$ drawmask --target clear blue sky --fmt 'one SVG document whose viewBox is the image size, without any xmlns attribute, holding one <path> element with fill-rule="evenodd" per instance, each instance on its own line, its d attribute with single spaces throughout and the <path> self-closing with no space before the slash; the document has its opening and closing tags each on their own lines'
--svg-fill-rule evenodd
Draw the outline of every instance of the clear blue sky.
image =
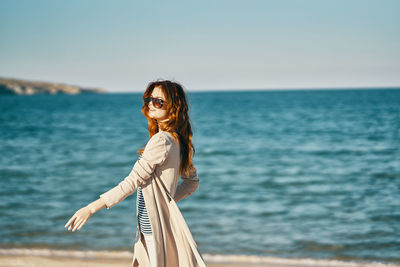
<svg viewBox="0 0 400 267">
<path fill-rule="evenodd" d="M 222 0 L 182 1 L 69 0 L 65 1 L 43 0 L 0 0 L 0 77 L 8 77 L 66 83 L 90 87 L 101 87 L 114 92 L 143 91 L 149 82 L 158 78 L 175 80 L 182 83 L 188 91 L 223 89 L 338 88 L 351 87 L 400 86 L 400 0 L 308 0 L 244 1 Z"/>
</svg>

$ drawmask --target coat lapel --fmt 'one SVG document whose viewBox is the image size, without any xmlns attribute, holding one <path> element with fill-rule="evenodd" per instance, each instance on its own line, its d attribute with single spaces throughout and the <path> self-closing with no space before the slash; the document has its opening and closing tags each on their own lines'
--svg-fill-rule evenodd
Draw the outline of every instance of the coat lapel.
<svg viewBox="0 0 400 267">
<path fill-rule="evenodd" d="M 170 222 L 169 224 L 172 229 L 172 234 L 176 241 L 176 247 L 179 254 L 178 260 L 179 264 L 178 266 L 206 266 L 202 257 L 198 249 L 193 237 L 185 220 L 181 212 L 174 199 L 170 194 L 160 179 L 155 179 L 161 190 L 162 194 L 164 200 L 167 204 L 170 215 L 168 218 Z"/>
<path fill-rule="evenodd" d="M 153 176 L 150 183 L 142 186 L 142 191 L 148 213 L 154 239 L 157 262 L 157 266 L 164 267 L 175 267 L 179 266 L 190 267 L 206 267 L 205 263 L 199 251 L 192 235 L 174 199 L 170 194 L 159 177 Z M 137 266 L 150 267 L 150 264 L 143 235 L 140 231 L 139 227 L 137 227 L 136 239 L 134 249 L 134 254 L 132 266 Z"/>
</svg>

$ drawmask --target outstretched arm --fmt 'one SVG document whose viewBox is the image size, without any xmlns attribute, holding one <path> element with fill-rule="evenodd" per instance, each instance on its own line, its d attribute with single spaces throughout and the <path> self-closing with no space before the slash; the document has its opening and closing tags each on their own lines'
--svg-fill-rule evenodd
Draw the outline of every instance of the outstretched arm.
<svg viewBox="0 0 400 267">
<path fill-rule="evenodd" d="M 153 135 L 147 144 L 139 160 L 137 160 L 128 176 L 116 186 L 108 191 L 100 195 L 100 198 L 86 206 L 78 210 L 65 225 L 66 229 L 70 224 L 69 230 L 73 229 L 73 231 L 78 230 L 84 225 L 93 214 L 105 207 L 109 209 L 117 204 L 136 191 L 139 186 L 146 182 L 146 180 L 150 179 L 157 165 L 161 165 L 166 159 L 173 142 L 161 134 L 158 133 Z"/>
<path fill-rule="evenodd" d="M 176 191 L 174 198 L 175 201 L 178 202 L 183 199 L 192 194 L 196 191 L 199 185 L 199 181 L 196 168 L 195 168 L 193 164 L 192 165 L 192 166 L 188 176 L 184 175 L 181 176 L 182 180 Z"/>
</svg>

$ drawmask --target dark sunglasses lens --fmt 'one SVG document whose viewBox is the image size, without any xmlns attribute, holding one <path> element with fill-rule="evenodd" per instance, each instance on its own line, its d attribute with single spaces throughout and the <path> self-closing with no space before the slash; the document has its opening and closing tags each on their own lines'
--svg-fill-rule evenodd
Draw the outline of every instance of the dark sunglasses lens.
<svg viewBox="0 0 400 267">
<path fill-rule="evenodd" d="M 159 99 L 153 99 L 153 103 L 154 107 L 159 108 L 161 108 L 162 107 L 163 101 Z"/>
</svg>

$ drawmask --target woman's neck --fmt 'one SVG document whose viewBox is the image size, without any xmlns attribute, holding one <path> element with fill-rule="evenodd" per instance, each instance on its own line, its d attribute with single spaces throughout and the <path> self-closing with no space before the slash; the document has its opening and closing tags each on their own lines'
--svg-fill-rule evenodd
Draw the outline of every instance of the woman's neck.
<svg viewBox="0 0 400 267">
<path fill-rule="evenodd" d="M 169 121 L 169 118 L 159 121 L 157 121 L 158 127 L 160 131 L 163 131 L 164 127 L 162 126 L 164 126 L 164 122 Z"/>
</svg>

